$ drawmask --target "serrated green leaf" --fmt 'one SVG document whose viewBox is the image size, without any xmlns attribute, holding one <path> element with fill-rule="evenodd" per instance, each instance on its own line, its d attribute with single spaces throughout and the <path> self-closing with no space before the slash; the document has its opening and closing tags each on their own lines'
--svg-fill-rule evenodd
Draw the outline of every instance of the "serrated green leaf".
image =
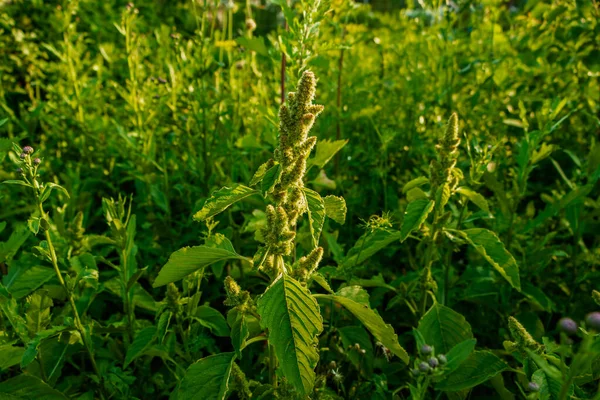
<svg viewBox="0 0 600 400">
<path fill-rule="evenodd" d="M 413 231 L 418 230 L 433 209 L 435 204 L 434 200 L 422 199 L 417 199 L 408 204 L 402 224 L 401 231 L 400 240 L 404 241 Z"/>
<path fill-rule="evenodd" d="M 264 177 L 266 172 L 273 164 L 273 160 L 269 160 L 261 165 L 257 170 L 251 179 L 250 184 L 248 185 L 253 186 L 261 182 Z"/>
<path fill-rule="evenodd" d="M 489 205 L 486 199 L 480 194 L 468 188 L 464 187 L 460 187 L 456 189 L 456 192 L 466 197 L 478 207 L 485 212 L 490 213 Z"/>
<path fill-rule="evenodd" d="M 427 177 L 421 176 L 410 181 L 404 185 L 402 189 L 402 193 L 406 193 L 412 189 L 417 188 L 428 183 L 429 183 L 429 179 Z"/>
<path fill-rule="evenodd" d="M 308 160 L 307 167 L 317 166 L 319 168 L 323 168 L 331 159 L 338 152 L 348 143 L 348 140 L 339 140 L 333 141 L 326 139 L 318 141 L 316 148 L 316 153 L 314 157 Z"/>
<path fill-rule="evenodd" d="M 344 224 L 346 217 L 347 210 L 346 203 L 343 197 L 329 195 L 323 198 L 325 208 L 325 212 L 328 217 L 340 224 Z"/>
<path fill-rule="evenodd" d="M 4 276 L 3 280 L 3 284 L 13 297 L 19 299 L 29 294 L 50 280 L 55 274 L 54 270 L 51 268 L 39 266 L 33 266 L 29 267 L 18 264 L 11 266 L 11 268 L 8 275 Z"/>
<path fill-rule="evenodd" d="M 460 365 L 460 368 L 446 376 L 443 380 L 436 385 L 436 389 L 444 391 L 457 391 L 471 388 L 483 383 L 508 368 L 507 364 L 491 352 L 485 351 L 475 351 Z"/>
<path fill-rule="evenodd" d="M 476 345 L 476 339 L 467 339 L 457 344 L 451 348 L 446 355 L 448 361 L 444 368 L 447 374 L 459 368 L 461 364 L 465 361 L 474 350 Z"/>
<path fill-rule="evenodd" d="M 7 369 L 11 367 L 19 364 L 23 355 L 25 348 L 8 344 L 0 345 L 0 353 L 3 357 L 0 357 L 0 372 Z"/>
<path fill-rule="evenodd" d="M 322 319 L 317 302 L 307 289 L 288 275 L 284 274 L 275 281 L 259 299 L 257 304 L 261 327 L 268 330 L 268 341 L 273 347 L 279 363 L 279 367 L 288 381 L 301 395 L 306 396 L 312 392 L 315 380 L 315 374 L 314 369 L 320 357 L 317 348 L 318 336 L 323 330 Z"/>
<path fill-rule="evenodd" d="M 233 187 L 224 187 L 217 191 L 213 192 L 210 198 L 207 199 L 202 209 L 194 214 L 193 218 L 198 221 L 203 221 L 208 218 L 218 214 L 226 209 L 236 202 L 259 192 L 244 185 L 237 185 Z"/>
<path fill-rule="evenodd" d="M 31 338 L 38 332 L 44 329 L 50 322 L 50 308 L 52 307 L 53 303 L 52 299 L 48 296 L 48 292 L 44 290 L 39 290 L 32 295 L 29 301 L 26 317 L 27 325 L 30 336 Z"/>
<path fill-rule="evenodd" d="M 229 352 L 214 355 L 201 359 L 188 368 L 177 390 L 177 400 L 223 400 L 227 394 L 231 372 L 235 358 L 235 353 Z"/>
<path fill-rule="evenodd" d="M 488 230 L 481 228 L 474 228 L 462 231 L 468 243 L 472 245 L 478 253 L 479 253 L 517 290 L 521 290 L 518 264 L 512 255 L 506 249 L 496 234 Z"/>
<path fill-rule="evenodd" d="M 230 250 L 219 248 L 214 248 L 202 245 L 203 246 L 185 247 L 173 253 L 166 264 L 162 268 L 153 284 L 153 288 L 165 285 L 169 283 L 177 281 L 198 270 L 217 262 L 229 259 L 245 259 L 244 257 Z"/>
<path fill-rule="evenodd" d="M 210 329 L 216 336 L 225 337 L 230 335 L 229 328 L 225 319 L 221 313 L 215 309 L 211 307 L 207 306 L 200 306 L 196 308 L 194 315 L 198 320 L 200 324 Z"/>
<path fill-rule="evenodd" d="M 409 361 L 409 356 L 399 343 L 398 338 L 391 325 L 385 323 L 381 316 L 365 305 L 343 296 L 318 294 L 313 296 L 322 299 L 331 300 L 341 305 L 349 311 L 370 331 L 372 335 L 394 354 L 407 364 Z"/>
<path fill-rule="evenodd" d="M 135 337 L 132 343 L 128 346 L 124 364 L 124 369 L 132 362 L 137 358 L 142 355 L 145 350 L 151 345 L 155 338 L 157 332 L 156 327 L 152 326 L 144 329 L 138 332 Z"/>
<path fill-rule="evenodd" d="M 465 340 L 473 338 L 470 324 L 465 319 L 462 315 L 449 308 L 436 302 L 421 319 L 418 325 L 418 329 L 428 345 L 435 347 L 436 353 L 446 353 L 452 348 Z"/>
<path fill-rule="evenodd" d="M 245 346 L 245 343 L 249 336 L 249 332 L 246 320 L 246 314 L 237 310 L 236 307 L 228 312 L 227 317 L 227 321 L 231 329 L 231 338 L 232 344 L 236 352 L 236 356 L 240 359 L 242 359 L 242 350 Z"/>
<path fill-rule="evenodd" d="M 325 204 L 319 193 L 307 188 L 303 188 L 303 190 L 308 208 L 309 226 L 313 247 L 318 246 L 320 235 L 324 224 L 325 216 Z"/>
</svg>

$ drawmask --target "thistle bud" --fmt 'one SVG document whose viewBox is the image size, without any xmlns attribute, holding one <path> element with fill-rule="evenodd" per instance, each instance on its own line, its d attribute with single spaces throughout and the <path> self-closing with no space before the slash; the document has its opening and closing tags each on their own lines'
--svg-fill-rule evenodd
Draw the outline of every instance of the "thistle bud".
<svg viewBox="0 0 600 400">
<path fill-rule="evenodd" d="M 421 362 L 418 367 L 421 372 L 426 372 L 430 371 L 431 367 L 430 366 L 427 362 Z"/>
<path fill-rule="evenodd" d="M 26 153 L 22 153 L 19 155 L 20 159 L 25 159 L 27 155 Z"/>
<path fill-rule="evenodd" d="M 529 382 L 527 386 L 527 390 L 531 392 L 538 392 L 540 389 L 539 385 L 537 383 L 533 382 Z"/>
<path fill-rule="evenodd" d="M 445 365 L 447 363 L 447 359 L 445 355 L 443 354 L 441 354 L 436 357 L 441 365 Z"/>
<path fill-rule="evenodd" d="M 257 26 L 255 20 L 250 18 L 249 18 L 245 20 L 246 28 L 249 31 L 253 31 L 255 30 Z"/>
<path fill-rule="evenodd" d="M 558 325 L 560 330 L 568 335 L 573 335 L 577 333 L 577 331 L 578 327 L 576 322 L 570 318 L 566 318 L 559 319 Z"/>
<path fill-rule="evenodd" d="M 586 318 L 586 323 L 587 327 L 596 331 L 600 331 L 600 312 L 593 312 L 589 314 L 588 314 Z"/>
<path fill-rule="evenodd" d="M 31 154 L 35 151 L 34 150 L 31 146 L 25 146 L 23 149 L 23 153 L 27 154 Z"/>
<path fill-rule="evenodd" d="M 439 364 L 439 362 L 437 358 L 436 357 L 432 357 L 428 360 L 428 364 L 429 364 L 431 368 L 436 368 Z"/>
<path fill-rule="evenodd" d="M 40 158 L 36 158 L 33 160 L 33 164 L 37 166 L 37 165 L 41 164 L 41 160 Z"/>
<path fill-rule="evenodd" d="M 414 377 L 417 377 L 422 373 L 418 370 L 420 369 L 414 368 L 416 369 L 412 369 L 411 372 Z"/>
<path fill-rule="evenodd" d="M 23 169 L 22 168 L 18 168 L 14 171 L 17 173 L 23 173 Z"/>
<path fill-rule="evenodd" d="M 428 355 L 432 353 L 433 349 L 432 347 L 426 344 L 422 346 L 420 350 L 420 353 L 424 355 Z"/>
</svg>

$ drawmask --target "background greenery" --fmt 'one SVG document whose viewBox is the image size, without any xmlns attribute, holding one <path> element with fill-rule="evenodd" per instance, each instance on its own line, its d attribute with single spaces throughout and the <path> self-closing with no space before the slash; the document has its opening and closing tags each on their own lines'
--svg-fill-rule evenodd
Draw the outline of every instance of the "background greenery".
<svg viewBox="0 0 600 400">
<path fill-rule="evenodd" d="M 189 365 L 206 356 L 232 351 L 222 281 L 232 274 L 245 289 L 267 287 L 259 274 L 240 262 L 224 262 L 198 272 L 178 284 L 178 294 L 151 285 L 173 251 L 224 235 L 240 254 L 255 254 L 257 229 L 265 224 L 264 200 L 250 196 L 204 224 L 191 219 L 215 189 L 248 182 L 277 146 L 280 95 L 294 89 L 301 72 L 310 68 L 318 78 L 316 103 L 326 106 L 312 130 L 324 154 L 343 146 L 326 164 L 316 157 L 305 179 L 306 185 L 324 195 L 344 196 L 348 210 L 345 224 L 327 221 L 320 241 L 326 252 L 320 269 L 333 288 L 361 284 L 370 294 L 370 304 L 399 335 L 399 343 L 414 357 L 418 354 L 414 330 L 423 316 L 412 304 L 419 301 L 417 285 L 423 265 L 418 239 L 375 245 L 361 257 L 366 239 L 380 228 L 399 229 L 408 201 L 402 186 L 427 172 L 451 112 L 459 114 L 461 143 L 458 163 L 469 186 L 479 192 L 484 200 L 451 203 L 449 209 L 469 226 L 493 230 L 518 262 L 522 290 L 517 290 L 465 246 L 451 250 L 448 283 L 442 290 L 443 268 L 433 265 L 437 302 L 463 315 L 479 349 L 489 349 L 511 366 L 503 376 L 460 391 L 438 390 L 435 395 L 521 397 L 532 372 L 501 345 L 510 337 L 506 318 L 514 315 L 537 341 L 558 338 L 557 321 L 566 315 L 580 323 L 595 307 L 590 292 L 600 287 L 600 210 L 598 182 L 600 175 L 600 5 L 595 1 L 539 1 L 373 2 L 373 7 L 347 0 L 297 1 L 282 14 L 283 0 L 213 1 L 63 1 L 0 1 L 0 181 L 18 179 L 12 142 L 34 146 L 42 180 L 62 185 L 70 195 L 57 191 L 45 202 L 60 269 L 68 276 L 104 381 L 93 373 L 79 337 L 57 329 L 73 325 L 65 292 L 51 272 L 45 239 L 30 228 L 38 210 L 27 189 L 16 185 L 0 185 L 0 262 L 3 288 L 0 327 L 0 392 L 30 398 L 14 388 L 39 384 L 41 392 L 55 390 L 71 398 L 166 398 L 177 386 Z M 337 322 L 329 320 L 316 373 L 325 381 L 315 398 L 415 397 L 408 385 L 415 380 L 401 361 L 386 356 L 365 330 L 342 330 L 357 324 L 341 313 Z M 267 354 L 259 343 L 238 362 L 242 372 L 260 383 L 269 381 Z M 597 356 L 574 390 L 578 398 L 592 398 L 598 390 L 599 364 Z M 154 326 L 153 336 L 134 355 L 130 351 L 133 339 Z M 119 265 L 138 272 L 124 296 Z M 299 254 L 308 250 L 309 228 L 302 224 L 298 232 Z M 361 359 L 346 347 L 360 342 L 368 354 Z M 43 323 L 29 325 L 34 307 L 42 309 Z M 31 346 L 42 355 L 24 363 L 23 355 Z M 230 396 L 246 398 L 241 388 Z M 547 396 L 560 397 L 560 386 Z M 338 344 L 342 352 L 327 351 Z M 26 328 L 20 333 L 18 317 Z"/>
</svg>

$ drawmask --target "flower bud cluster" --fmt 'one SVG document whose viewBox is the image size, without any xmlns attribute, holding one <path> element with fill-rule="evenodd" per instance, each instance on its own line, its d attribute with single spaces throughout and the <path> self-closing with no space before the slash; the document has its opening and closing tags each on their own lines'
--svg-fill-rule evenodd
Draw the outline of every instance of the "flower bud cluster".
<svg viewBox="0 0 600 400">
<path fill-rule="evenodd" d="M 310 276 L 318 267 L 323 255 L 323 247 L 316 247 L 306 256 L 301 257 L 294 265 L 292 275 L 295 279 L 303 283 L 305 283 Z"/>
<path fill-rule="evenodd" d="M 504 341 L 504 346 L 507 351 L 518 351 L 525 356 L 527 348 L 528 349 L 540 355 L 544 350 L 544 346 L 536 342 L 533 338 L 516 318 L 512 317 L 509 317 L 508 322 L 508 327 L 514 342 L 508 341 Z"/>
<path fill-rule="evenodd" d="M 32 158 L 32 154 L 36 151 L 30 146 L 24 146 L 20 151 L 19 156 L 19 160 L 18 164 L 19 166 L 15 171 L 27 178 L 34 178 L 37 174 L 37 167 L 41 164 L 42 160 L 39 158 Z M 15 148 L 18 149 L 18 146 Z"/>
<path fill-rule="evenodd" d="M 233 307 L 241 307 L 243 308 L 247 305 L 251 305 L 251 300 L 249 292 L 241 289 L 239 285 L 231 276 L 227 276 L 224 281 L 224 285 L 227 297 L 224 303 L 225 305 Z"/>
<path fill-rule="evenodd" d="M 411 371 L 412 375 L 416 377 L 437 372 L 447 364 L 447 359 L 444 354 L 440 354 L 436 355 L 433 347 L 425 344 L 419 349 L 419 356 L 415 363 L 415 367 Z"/>
</svg>

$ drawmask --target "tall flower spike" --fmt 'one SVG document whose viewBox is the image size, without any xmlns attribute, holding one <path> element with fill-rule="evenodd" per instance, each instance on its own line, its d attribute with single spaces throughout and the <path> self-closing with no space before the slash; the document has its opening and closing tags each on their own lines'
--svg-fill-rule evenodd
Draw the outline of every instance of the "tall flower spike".
<svg viewBox="0 0 600 400">
<path fill-rule="evenodd" d="M 512 337 L 514 341 L 514 348 L 518 349 L 520 352 L 525 353 L 525 350 L 528 349 L 538 354 L 543 352 L 543 346 L 535 341 L 533 338 L 523 326 L 517 319 L 511 316 L 508 320 L 508 326 Z"/>
</svg>

